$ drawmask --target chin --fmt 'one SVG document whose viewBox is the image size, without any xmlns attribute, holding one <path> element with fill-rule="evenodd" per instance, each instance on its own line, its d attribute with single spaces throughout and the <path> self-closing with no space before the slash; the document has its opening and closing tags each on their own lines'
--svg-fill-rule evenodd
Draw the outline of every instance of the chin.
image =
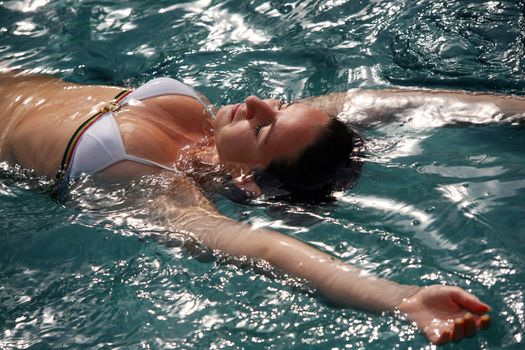
<svg viewBox="0 0 525 350">
<path fill-rule="evenodd" d="M 228 105 L 229 106 L 224 106 L 219 109 L 216 114 L 214 120 L 214 129 L 215 131 L 221 127 L 227 124 L 231 121 L 230 114 L 231 116 L 230 108 L 227 108 L 232 107 Z"/>
</svg>

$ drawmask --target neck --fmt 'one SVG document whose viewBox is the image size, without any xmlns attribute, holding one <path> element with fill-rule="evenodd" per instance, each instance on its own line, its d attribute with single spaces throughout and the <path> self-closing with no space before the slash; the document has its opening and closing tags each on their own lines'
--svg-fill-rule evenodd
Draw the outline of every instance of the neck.
<svg viewBox="0 0 525 350">
<path fill-rule="evenodd" d="M 199 182 L 203 179 L 207 179 L 211 176 L 219 175 L 224 177 L 228 175 L 232 177 L 233 181 L 240 184 L 244 183 L 247 179 L 251 179 L 251 170 L 248 168 L 239 164 L 231 163 L 225 163 L 221 162 L 213 138 L 206 138 L 205 140 L 184 150 L 176 167 L 184 172 L 188 176 Z"/>
<path fill-rule="evenodd" d="M 196 185 L 205 192 L 214 193 L 221 193 L 228 189 L 224 186 L 228 180 L 230 172 L 226 165 L 220 163 L 213 137 L 193 146 L 184 149 L 177 164 L 177 168 L 194 181 Z"/>
<path fill-rule="evenodd" d="M 187 146 L 182 152 L 179 160 L 177 164 L 177 168 L 189 175 L 196 172 L 207 171 L 205 170 L 211 171 L 218 170 L 221 166 L 215 144 L 212 137 L 206 137 L 203 141 L 191 146 Z"/>
<path fill-rule="evenodd" d="M 254 181 L 249 168 L 238 164 L 221 162 L 213 139 L 207 139 L 201 143 L 187 149 L 183 153 L 177 167 L 190 177 L 203 189 L 207 191 L 219 192 L 225 189 L 223 180 L 227 179 L 229 174 L 232 179 L 234 185 L 250 195 L 259 196 L 262 192 L 258 185 Z"/>
</svg>

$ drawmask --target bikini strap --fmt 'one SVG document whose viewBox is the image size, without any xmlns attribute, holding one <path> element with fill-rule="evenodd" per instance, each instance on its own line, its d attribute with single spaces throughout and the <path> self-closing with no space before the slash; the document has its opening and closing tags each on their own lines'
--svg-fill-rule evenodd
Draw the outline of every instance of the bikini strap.
<svg viewBox="0 0 525 350">
<path fill-rule="evenodd" d="M 60 187 L 62 183 L 67 177 L 66 175 L 71 164 L 73 153 L 80 139 L 85 132 L 92 125 L 106 114 L 115 112 L 123 105 L 122 101 L 133 91 L 129 90 L 123 90 L 97 112 L 90 117 L 77 128 L 67 145 L 60 166 L 58 173 L 57 171 L 56 179 Z"/>
<path fill-rule="evenodd" d="M 126 154 L 123 160 L 127 160 L 131 161 L 145 165 L 156 167 L 172 172 L 177 173 L 181 173 L 178 169 L 173 167 L 169 167 L 159 163 L 143 158 L 127 154 Z"/>
</svg>

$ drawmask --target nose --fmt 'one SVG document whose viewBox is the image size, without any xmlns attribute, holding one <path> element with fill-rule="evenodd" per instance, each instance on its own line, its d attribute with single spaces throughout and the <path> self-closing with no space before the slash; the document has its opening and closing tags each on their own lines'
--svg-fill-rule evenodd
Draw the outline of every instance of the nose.
<svg viewBox="0 0 525 350">
<path fill-rule="evenodd" d="M 246 106 L 246 118 L 249 119 L 255 118 L 263 120 L 268 120 L 272 121 L 275 117 L 276 113 L 275 109 L 267 103 L 256 96 L 250 96 L 245 100 Z"/>
</svg>

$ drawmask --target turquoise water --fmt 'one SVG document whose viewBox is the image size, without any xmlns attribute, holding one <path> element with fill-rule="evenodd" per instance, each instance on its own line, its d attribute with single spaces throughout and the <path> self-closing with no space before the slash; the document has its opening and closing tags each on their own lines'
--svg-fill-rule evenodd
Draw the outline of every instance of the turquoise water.
<svg viewBox="0 0 525 350">
<path fill-rule="evenodd" d="M 242 99 L 249 95 L 302 97 L 361 87 L 409 86 L 525 94 L 525 1 L 365 1 L 134 1 L 24 0 L 0 2 L 0 59 L 14 66 L 52 74 L 73 82 L 136 86 L 154 77 L 168 75 L 195 86 L 218 105 Z M 257 273 L 254 269 L 216 261 L 200 262 L 179 246 L 167 247 L 145 237 L 163 230 L 150 225 L 139 200 L 144 183 L 96 191 L 87 180 L 73 191 L 73 200 L 64 208 L 50 199 L 48 182 L 10 165 L 0 165 L 0 348 L 54 349 L 58 348 L 293 349 L 417 349 L 430 347 L 426 339 L 408 324 L 392 316 L 333 308 L 299 281 Z M 515 125 L 467 126 L 428 129 L 395 124 L 362 131 L 367 144 L 367 156 L 357 186 L 339 195 L 337 202 L 319 206 L 286 204 L 259 200 L 240 204 L 219 196 L 215 202 L 223 213 L 243 221 L 264 224 L 304 240 L 347 261 L 399 282 L 419 284 L 448 283 L 468 289 L 493 306 L 493 326 L 475 337 L 443 348 L 472 349 L 520 349 L 524 347 L 525 233 L 525 129 Z"/>
</svg>

